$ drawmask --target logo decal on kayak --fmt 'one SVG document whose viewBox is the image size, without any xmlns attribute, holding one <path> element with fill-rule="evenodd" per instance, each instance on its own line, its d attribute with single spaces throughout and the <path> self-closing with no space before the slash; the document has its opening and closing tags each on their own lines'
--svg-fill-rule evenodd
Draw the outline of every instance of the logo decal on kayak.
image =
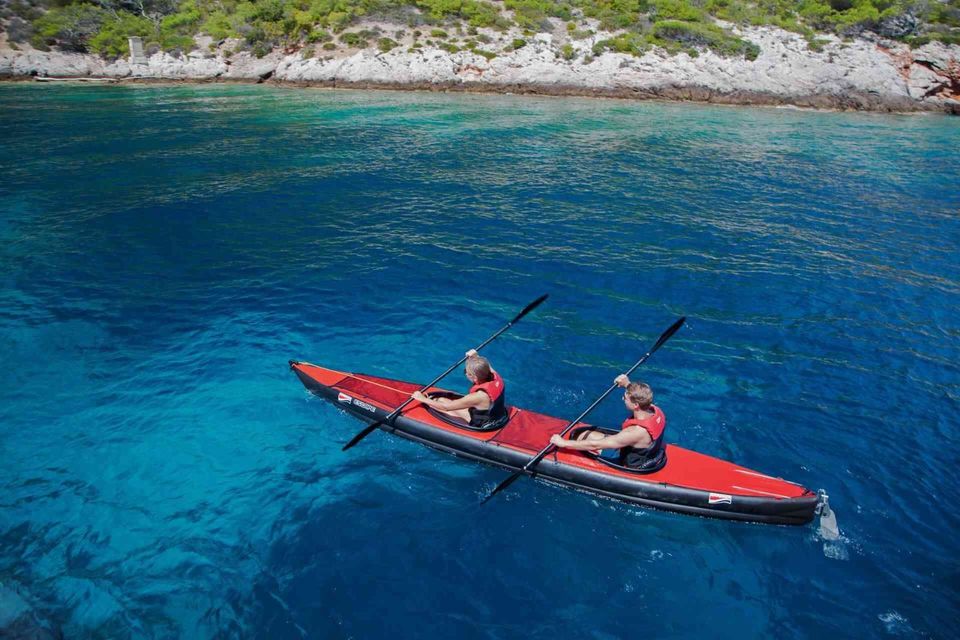
<svg viewBox="0 0 960 640">
<path fill-rule="evenodd" d="M 732 496 L 725 494 L 714 493 L 710 493 L 708 497 L 708 504 L 712 505 L 723 504 L 732 504 Z"/>
<path fill-rule="evenodd" d="M 353 404 L 370 412 L 374 412 L 376 411 L 375 407 L 367 403 L 361 401 L 357 399 L 353 399 Z"/>
<path fill-rule="evenodd" d="M 342 392 L 338 392 L 337 399 L 340 403 L 351 404 L 371 412 L 375 412 L 376 408 L 369 404 L 358 399 L 352 397 Z"/>
</svg>

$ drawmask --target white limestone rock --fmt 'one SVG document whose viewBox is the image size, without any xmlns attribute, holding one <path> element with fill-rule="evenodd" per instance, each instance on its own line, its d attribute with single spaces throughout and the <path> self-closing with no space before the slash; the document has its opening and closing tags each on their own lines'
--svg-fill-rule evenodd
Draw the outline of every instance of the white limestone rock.
<svg viewBox="0 0 960 640">
<path fill-rule="evenodd" d="M 370 48 L 345 57 L 304 58 L 298 53 L 275 51 L 260 59 L 242 51 L 227 59 L 221 53 L 236 46 L 228 42 L 218 50 L 208 38 L 198 41 L 199 49 L 181 57 L 159 52 L 149 57 L 146 64 L 133 64 L 125 58 L 110 62 L 91 55 L 0 48 L 0 75 L 139 77 L 174 79 L 231 79 L 261 81 L 269 78 L 293 82 L 384 84 L 393 86 L 454 85 L 487 86 L 508 90 L 516 85 L 535 91 L 612 91 L 675 95 L 687 91 L 703 96 L 767 96 L 768 100 L 796 101 L 804 97 L 811 104 L 903 108 L 949 107 L 960 93 L 960 46 L 932 43 L 913 51 L 902 44 L 875 37 L 844 42 L 833 36 L 821 36 L 826 41 L 821 51 L 812 51 L 804 37 L 772 27 L 738 27 L 726 25 L 741 37 L 759 45 L 761 54 L 753 62 L 740 57 L 726 58 L 704 49 L 695 58 L 685 53 L 671 56 L 656 48 L 639 57 L 609 52 L 593 56 L 592 45 L 611 34 L 598 33 L 587 40 L 571 43 L 577 55 L 569 62 L 558 53 L 568 36 L 545 33 L 528 38 L 526 46 L 511 51 L 507 46 L 513 33 L 494 35 L 488 50 L 502 51 L 492 60 L 465 50 L 454 53 L 431 47 L 411 51 L 399 46 L 386 54 Z"/>
</svg>

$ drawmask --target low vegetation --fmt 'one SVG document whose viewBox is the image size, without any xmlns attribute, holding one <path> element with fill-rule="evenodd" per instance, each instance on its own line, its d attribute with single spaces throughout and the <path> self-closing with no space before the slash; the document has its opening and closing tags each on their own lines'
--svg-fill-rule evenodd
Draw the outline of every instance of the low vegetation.
<svg viewBox="0 0 960 640">
<path fill-rule="evenodd" d="M 358 30 L 367 20 L 415 29 L 411 51 L 423 46 L 417 36 L 429 34 L 428 42 L 452 52 L 467 49 L 491 59 L 498 54 L 490 49 L 515 50 L 524 47 L 537 32 L 550 32 L 562 37 L 556 54 L 570 61 L 579 56 L 570 42 L 592 39 L 598 29 L 613 35 L 592 44 L 593 56 L 608 50 L 639 55 L 653 47 L 695 55 L 706 48 L 720 55 L 756 58 L 760 49 L 720 25 L 717 20 L 733 25 L 772 25 L 805 35 L 812 48 L 822 47 L 824 32 L 848 38 L 867 30 L 917 46 L 931 41 L 960 44 L 960 0 L 132 0 L 0 0 L 0 25 L 12 47 L 29 42 L 34 48 L 97 53 L 111 58 L 126 54 L 128 36 L 141 36 L 148 51 L 163 50 L 178 55 L 195 47 L 194 35 L 205 34 L 216 42 L 235 37 L 240 48 L 261 56 L 278 47 L 293 51 L 309 44 L 325 49 L 375 47 L 384 53 L 399 48 L 402 31 L 392 33 L 396 39 L 378 30 Z M 513 33 L 498 47 L 477 47 L 492 40 L 478 29 Z"/>
</svg>

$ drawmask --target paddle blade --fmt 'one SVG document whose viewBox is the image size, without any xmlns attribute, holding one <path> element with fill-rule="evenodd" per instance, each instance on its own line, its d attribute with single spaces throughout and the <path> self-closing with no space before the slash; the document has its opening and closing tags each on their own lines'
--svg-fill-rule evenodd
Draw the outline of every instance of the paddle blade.
<svg viewBox="0 0 960 640">
<path fill-rule="evenodd" d="M 520 471 L 516 472 L 504 481 L 497 485 L 497 487 L 481 501 L 481 505 L 484 504 L 492 498 L 499 492 L 506 488 L 522 475 L 524 474 L 522 468 Z"/>
<path fill-rule="evenodd" d="M 658 349 L 677 332 L 684 323 L 686 319 L 686 316 L 680 318 L 663 333 L 650 351 L 651 354 Z"/>
<path fill-rule="evenodd" d="M 346 451 L 352 447 L 383 424 L 385 420 L 378 420 L 365 428 L 354 436 L 342 449 L 342 451 Z"/>
<path fill-rule="evenodd" d="M 549 294 L 544 294 L 526 306 L 509 324 L 513 324 L 517 322 L 534 309 L 546 300 L 549 296 Z"/>
</svg>

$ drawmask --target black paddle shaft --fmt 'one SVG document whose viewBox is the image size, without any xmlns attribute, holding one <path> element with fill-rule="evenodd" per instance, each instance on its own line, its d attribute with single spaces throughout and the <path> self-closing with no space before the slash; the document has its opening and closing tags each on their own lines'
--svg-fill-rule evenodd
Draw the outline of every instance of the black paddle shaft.
<svg viewBox="0 0 960 640">
<path fill-rule="evenodd" d="M 413 400 L 411 396 L 386 417 L 370 424 L 352 438 L 342 449 L 344 451 L 348 450 L 380 426 L 386 423 L 391 424 Z M 474 349 L 479 352 L 483 348 L 510 328 L 517 322 L 547 299 L 549 294 L 544 294 L 529 304 L 509 322 L 503 327 Z M 419 389 L 420 392 L 424 392 L 444 378 L 466 361 L 466 355 L 432 381 Z"/>
<path fill-rule="evenodd" d="M 523 474 L 532 472 L 542 459 L 557 447 L 551 443 L 543 449 L 523 467 L 497 486 L 481 503 L 485 503 L 498 493 L 507 487 Z M 636 363 L 625 373 L 628 377 L 639 367 L 671 337 L 678 331 L 685 321 L 686 317 L 681 317 L 663 333 L 652 348 Z M 616 389 L 617 385 L 613 384 L 582 413 L 565 427 L 559 434 L 562 438 L 568 433 L 611 393 Z"/>
</svg>

